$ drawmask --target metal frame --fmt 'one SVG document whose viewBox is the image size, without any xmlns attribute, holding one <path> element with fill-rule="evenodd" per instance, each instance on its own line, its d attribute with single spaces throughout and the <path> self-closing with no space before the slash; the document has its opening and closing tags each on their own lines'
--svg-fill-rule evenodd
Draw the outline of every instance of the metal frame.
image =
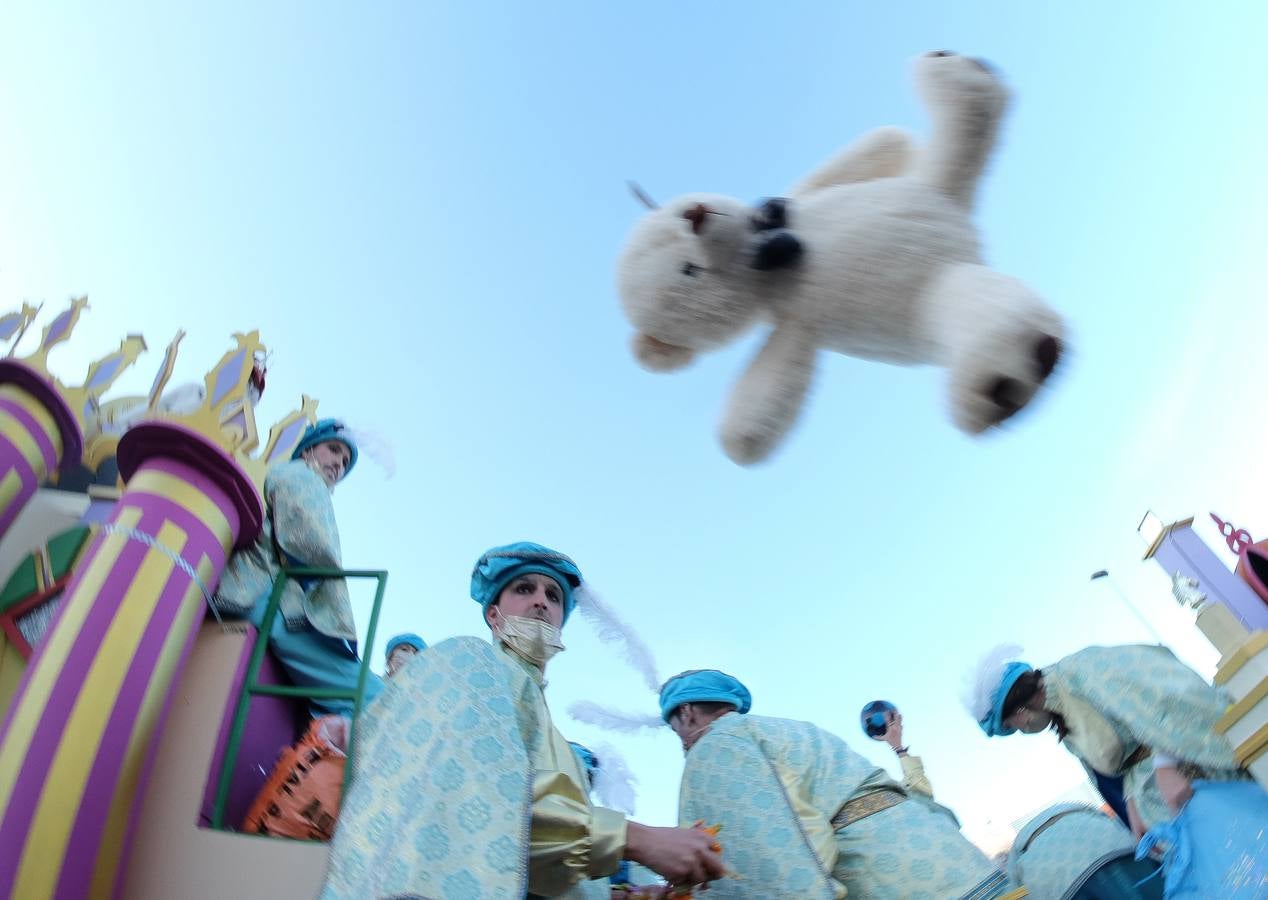
<svg viewBox="0 0 1268 900">
<path fill-rule="evenodd" d="M 225 830 L 223 819 L 231 785 L 231 778 L 240 748 L 251 698 L 255 696 L 270 696 L 303 699 L 335 699 L 352 700 L 354 704 L 353 719 L 349 734 L 348 763 L 345 768 L 344 789 L 351 774 L 356 738 L 356 721 L 362 711 L 362 698 L 369 671 L 369 655 L 363 651 L 355 692 L 333 688 L 315 688 L 262 684 L 257 679 L 268 644 L 268 637 L 280 607 L 280 600 L 287 581 L 293 579 L 372 578 L 378 581 L 364 648 L 368 651 L 373 645 L 388 573 L 381 570 L 345 570 L 329 568 L 296 568 L 284 568 L 276 580 L 260 627 L 239 695 L 221 766 L 210 827 L 215 830 Z"/>
</svg>

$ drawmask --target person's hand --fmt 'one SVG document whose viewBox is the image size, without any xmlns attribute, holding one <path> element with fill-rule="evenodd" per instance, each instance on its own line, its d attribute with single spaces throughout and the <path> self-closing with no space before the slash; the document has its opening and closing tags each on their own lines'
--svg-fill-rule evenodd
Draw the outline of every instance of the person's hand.
<svg viewBox="0 0 1268 900">
<path fill-rule="evenodd" d="M 903 748 L 902 717 L 901 713 L 887 713 L 889 719 L 886 730 L 883 737 L 886 743 L 896 752 Z"/>
<path fill-rule="evenodd" d="M 1173 815 L 1178 813 L 1193 795 L 1191 782 L 1174 767 L 1168 766 L 1159 766 L 1155 771 L 1155 779 L 1160 794 Z"/>
<path fill-rule="evenodd" d="M 714 849 L 716 838 L 700 828 L 652 827 L 629 821 L 627 828 L 626 858 L 645 866 L 665 878 L 671 886 L 703 884 L 724 876 L 726 871 L 721 854 Z"/>
</svg>

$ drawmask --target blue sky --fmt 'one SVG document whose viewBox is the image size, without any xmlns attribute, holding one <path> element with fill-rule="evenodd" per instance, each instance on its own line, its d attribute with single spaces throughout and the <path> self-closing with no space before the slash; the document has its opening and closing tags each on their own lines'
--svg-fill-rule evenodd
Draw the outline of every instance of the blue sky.
<svg viewBox="0 0 1268 900">
<path fill-rule="evenodd" d="M 1090 571 L 1106 566 L 1170 645 L 1209 675 L 1216 656 L 1170 598 L 1162 572 L 1141 561 L 1135 523 L 1150 506 L 1168 520 L 1215 510 L 1258 535 L 1268 531 L 1255 400 L 1264 382 L 1264 99 L 1263 9 L 1250 2 L 1204 13 L 1187 4 L 836 4 L 281 4 L 5 6 L 0 21 L 0 308 L 88 293 L 93 307 L 52 365 L 69 380 L 131 330 L 144 332 L 152 349 L 119 388 L 143 393 L 176 328 L 188 330 L 176 382 L 199 378 L 229 345 L 229 332 L 258 328 L 274 352 L 261 427 L 311 393 L 325 412 L 380 431 L 394 444 L 399 470 L 390 481 L 368 461 L 336 493 L 347 563 L 392 572 L 380 636 L 411 629 L 432 640 L 484 628 L 466 590 L 471 563 L 487 545 L 531 538 L 565 550 L 656 651 L 662 675 L 700 666 L 724 667 L 752 686 L 756 712 L 815 720 L 897 772 L 882 746 L 862 744 L 856 710 L 878 695 L 897 701 L 939 793 L 978 840 L 1082 777 L 1049 736 L 985 741 L 959 705 L 960 677 L 984 647 L 1015 639 L 1039 665 L 1082 646 L 1151 638 Z M 1000 67 L 1016 95 L 977 213 L 989 263 L 1030 283 L 1069 319 L 1072 350 L 1048 394 L 1005 432 L 975 441 L 954 432 L 943 412 L 944 375 L 827 356 L 802 423 L 770 464 L 744 471 L 724 458 L 713 436 L 725 395 L 759 338 L 756 334 L 676 375 L 645 374 L 632 361 L 614 287 L 614 260 L 639 211 L 623 186 L 632 177 L 659 199 L 701 189 L 752 199 L 777 194 L 841 145 L 881 123 L 927 131 L 910 82 L 910 58 L 941 46 L 985 57 Z M 563 709 L 581 697 L 653 709 L 637 679 L 577 619 L 551 672 L 550 699 L 561 729 L 581 741 L 618 743 L 641 780 L 639 818 L 662 825 L 673 819 L 680 754 L 667 732 L 622 740 L 570 723 Z"/>
</svg>

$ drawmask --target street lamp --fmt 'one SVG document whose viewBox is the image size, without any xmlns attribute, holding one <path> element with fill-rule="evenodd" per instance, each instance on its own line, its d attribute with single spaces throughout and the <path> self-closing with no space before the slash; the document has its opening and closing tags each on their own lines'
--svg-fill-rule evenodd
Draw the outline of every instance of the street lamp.
<svg viewBox="0 0 1268 900">
<path fill-rule="evenodd" d="M 1100 569 L 1091 574 L 1090 581 L 1094 582 L 1103 580 L 1111 587 L 1120 600 L 1156 639 L 1159 644 L 1165 643 L 1161 636 L 1128 598 L 1111 576 L 1108 569 Z"/>
</svg>

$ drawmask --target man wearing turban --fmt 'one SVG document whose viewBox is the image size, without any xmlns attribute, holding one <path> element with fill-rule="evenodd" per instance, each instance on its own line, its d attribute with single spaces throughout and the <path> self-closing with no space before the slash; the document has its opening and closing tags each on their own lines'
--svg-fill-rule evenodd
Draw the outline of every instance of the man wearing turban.
<svg viewBox="0 0 1268 900">
<path fill-rule="evenodd" d="M 401 896 L 438 898 L 609 897 L 608 879 L 623 858 L 643 864 L 676 884 L 697 884 L 721 877 L 724 870 L 710 835 L 696 828 L 649 828 L 592 802 L 582 760 L 554 726 L 544 695 L 546 665 L 562 649 L 561 630 L 584 592 L 580 570 L 567 556 L 537 544 L 523 542 L 491 549 L 479 557 L 471 577 L 471 596 L 480 605 L 494 642 L 464 636 L 434 644 L 393 677 L 379 699 L 362 718 L 351 783 L 335 837 L 323 900 Z"/>
<path fill-rule="evenodd" d="M 752 703 L 750 692 L 737 678 L 716 670 L 692 670 L 670 678 L 660 692 L 660 715 L 680 738 L 686 755 L 680 795 L 680 821 L 718 824 L 727 865 L 741 876 L 712 885 L 709 898 L 780 896 L 892 898 L 997 898 L 1008 892 L 1007 879 L 986 856 L 960 834 L 954 815 L 924 795 L 908 791 L 838 738 L 811 723 L 748 714 Z"/>
<path fill-rule="evenodd" d="M 276 578 L 287 567 L 342 568 L 340 540 L 331 497 L 334 489 L 352 470 L 358 459 L 358 446 L 346 426 L 334 419 L 324 419 L 309 427 L 293 452 L 291 461 L 270 468 L 263 487 L 267 511 L 261 535 L 253 544 L 235 553 L 228 561 L 213 603 L 224 614 L 246 618 L 260 628 Z M 268 639 L 271 650 L 295 686 L 355 691 L 362 667 L 356 650 L 357 634 L 346 582 L 342 579 L 288 579 Z M 340 714 L 350 716 L 354 708 L 353 700 L 317 699 L 310 701 L 312 715 Z M 381 680 L 368 672 L 363 702 L 368 703 L 382 688 Z"/>
</svg>

